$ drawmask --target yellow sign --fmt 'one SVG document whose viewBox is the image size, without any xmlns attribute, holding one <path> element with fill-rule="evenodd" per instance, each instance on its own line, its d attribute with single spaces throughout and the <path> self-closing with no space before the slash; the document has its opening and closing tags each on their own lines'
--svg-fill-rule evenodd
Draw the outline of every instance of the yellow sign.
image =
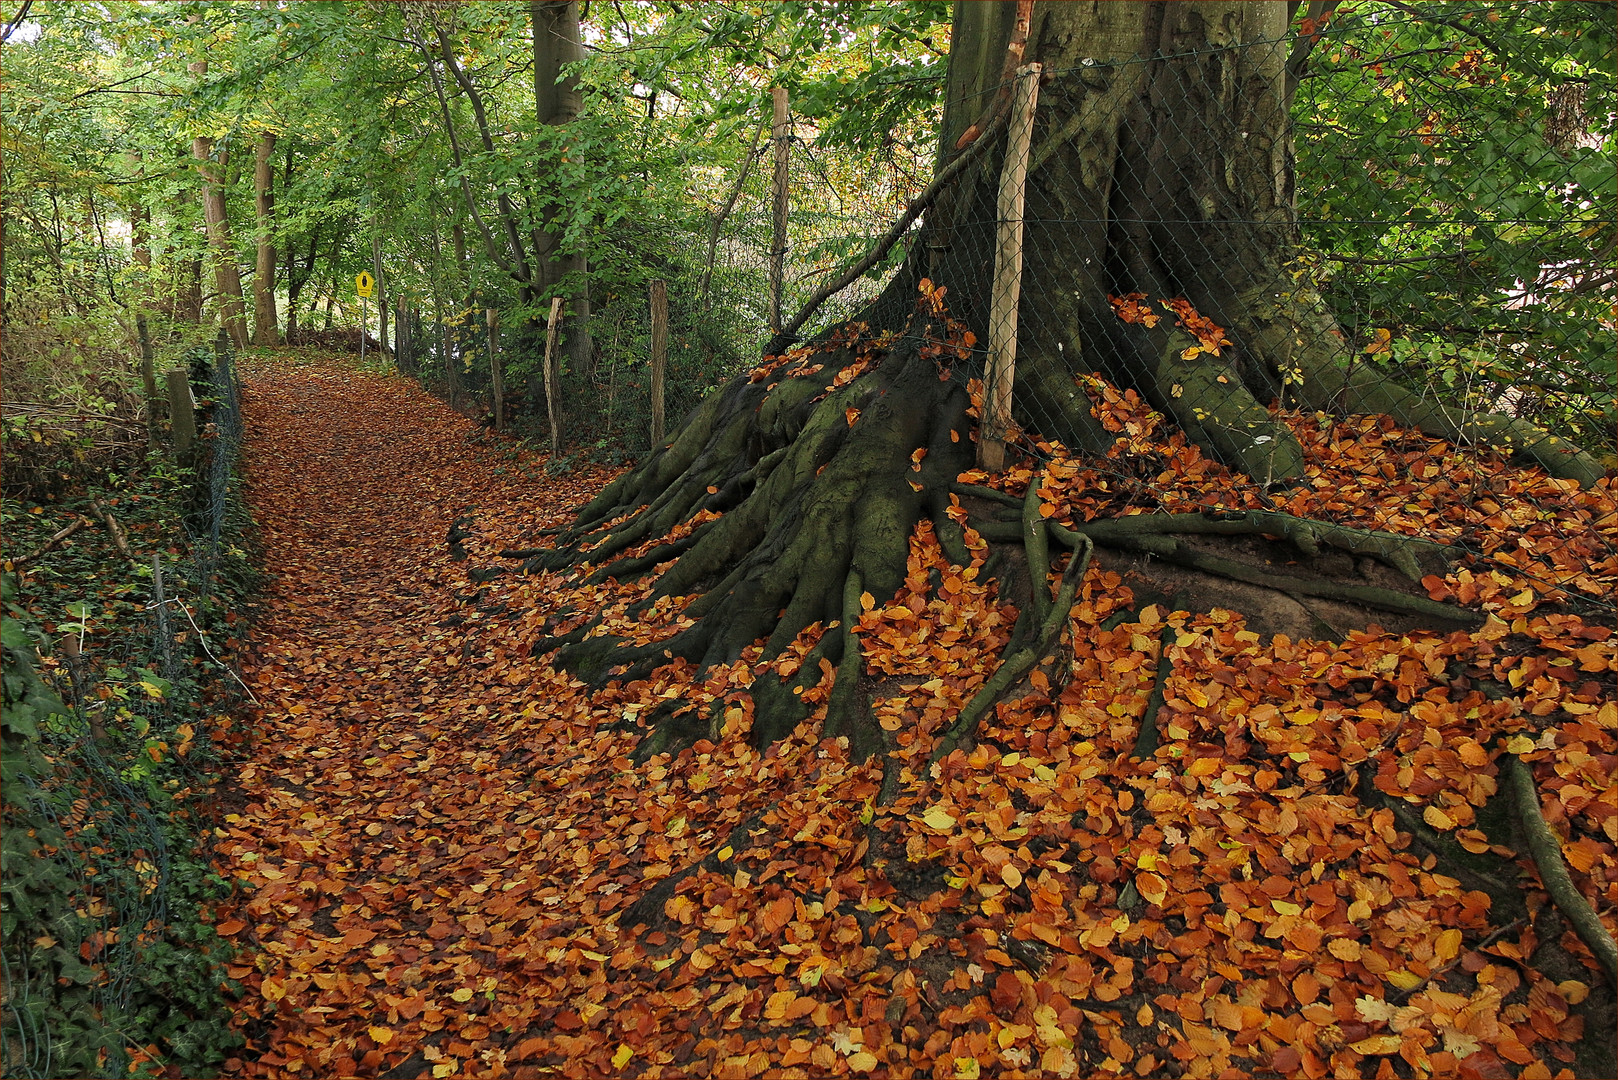
<svg viewBox="0 0 1618 1080">
<path fill-rule="evenodd" d="M 373 297 L 376 282 L 370 273 L 361 271 L 356 277 L 356 287 L 357 295 L 361 297 Z"/>
</svg>

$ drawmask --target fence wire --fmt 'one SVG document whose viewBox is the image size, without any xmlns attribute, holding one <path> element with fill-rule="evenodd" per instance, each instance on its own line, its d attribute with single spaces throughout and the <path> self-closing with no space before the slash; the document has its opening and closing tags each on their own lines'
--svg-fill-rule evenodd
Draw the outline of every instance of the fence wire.
<svg viewBox="0 0 1618 1080">
<path fill-rule="evenodd" d="M 1038 461 L 1061 443 L 1117 494 L 1115 510 L 1221 511 L 1285 505 L 1302 516 L 1374 528 L 1413 505 L 1428 506 L 1430 536 L 1512 564 L 1601 607 L 1612 599 L 1578 585 L 1581 569 L 1615 556 L 1596 532 L 1559 536 L 1548 512 L 1555 487 L 1511 492 L 1525 510 L 1473 516 L 1468 526 L 1444 507 L 1502 505 L 1501 457 L 1558 462 L 1557 450 L 1582 447 L 1584 483 L 1614 459 L 1614 354 L 1618 354 L 1613 72 L 1579 53 L 1576 14 L 1562 9 L 1532 44 L 1545 54 L 1514 59 L 1446 23 L 1383 12 L 1316 29 L 1307 67 L 1291 71 L 1296 36 L 1044 70 L 1021 215 L 1021 301 L 1014 335 L 991 325 L 1000 145 L 866 273 L 820 306 L 797 335 L 806 341 L 864 311 L 909 260 L 947 288 L 946 310 L 976 337 L 949 376 L 975 389 L 992 378 L 986 358 L 995 341 L 1016 339 L 1015 445 Z M 712 183 L 715 215 L 736 186 L 706 259 L 712 217 L 642 226 L 628 240 L 675 252 L 647 274 L 669 281 L 668 430 L 707 393 L 752 366 L 768 334 L 773 233 L 768 130 L 739 185 L 736 173 Z M 817 146 L 812 124 L 793 126 L 783 316 L 871 248 L 931 178 L 931 164 L 902 155 L 861 158 Z M 642 286 L 594 297 L 595 364 L 566 387 L 568 437 L 637 455 L 648 448 L 650 314 Z M 1209 459 L 1195 484 L 1169 477 L 1166 464 L 1195 442 Z M 487 359 L 463 360 L 463 390 L 477 395 Z M 986 86 L 969 115 L 1011 87 Z M 918 236 L 938 252 L 913 252 Z"/>
<path fill-rule="evenodd" d="M 153 1011 L 140 986 L 154 979 L 152 947 L 170 939 L 170 906 L 183 860 L 197 874 L 196 853 L 171 847 L 172 828 L 154 810 L 149 785 L 157 782 L 148 749 L 157 742 L 174 748 L 195 743 L 189 755 L 163 754 L 162 785 L 178 795 L 209 782 L 213 763 L 202 713 L 228 711 L 237 681 L 204 630 L 220 611 L 222 567 L 233 558 L 232 537 L 241 535 L 246 512 L 234 489 L 242 429 L 233 355 L 221 342 L 208 375 L 212 434 L 191 495 L 183 555 L 155 560 L 144 628 L 90 638 L 81 651 L 56 648 L 57 664 L 42 666 L 38 673 L 63 706 L 62 714 L 40 718 L 38 747 L 49 771 L 22 771 L 7 791 L 6 828 L 66 837 L 66 844 L 36 848 L 26 874 L 68 883 L 67 906 L 46 933 L 84 964 L 70 973 L 104 1029 L 54 1030 L 50 1019 L 64 990 L 56 966 L 38 967 L 34 948 L 8 925 L 0 969 L 4 982 L 0 1013 L 0 1076 L 56 1078 L 87 1053 L 103 1050 L 97 1075 L 124 1076 L 141 1046 L 130 1041 L 135 1010 Z M 138 1028 L 148 1032 L 174 1020 L 166 1016 L 143 1016 Z M 183 1029 L 170 1033 L 170 1047 L 189 1036 Z M 29 914 L 7 907 L 8 924 Z"/>
<path fill-rule="evenodd" d="M 1616 557 L 1610 532 L 1562 526 L 1550 511 L 1567 495 L 1562 451 L 1583 447 L 1586 484 L 1612 465 L 1615 323 L 1612 81 L 1571 76 L 1539 98 L 1516 90 L 1507 123 L 1442 113 L 1486 92 L 1499 93 L 1474 43 L 1456 43 L 1434 57 L 1387 57 L 1342 34 L 1315 47 L 1365 78 L 1305 78 L 1291 107 L 1293 144 L 1258 149 L 1258 118 L 1239 101 L 1287 42 L 1266 42 L 1045 73 L 1040 94 L 1061 100 L 1035 124 L 1023 216 L 1021 301 L 1015 325 L 989 325 L 989 297 L 968 287 L 950 294 L 951 314 L 971 324 L 980 340 L 951 376 L 994 398 L 989 354 L 996 341 L 1015 341 L 1019 445 L 1033 460 L 1050 459 L 1057 435 L 1118 493 L 1116 509 L 1174 512 L 1272 509 L 1372 529 L 1407 511 L 1425 512 L 1428 536 L 1499 561 L 1592 608 L 1614 607 L 1584 572 Z M 982 267 L 996 262 L 994 200 L 981 194 L 952 225 L 953 266 Z M 1024 392 L 1024 372 L 1054 365 L 1084 388 L 1102 432 L 1074 420 L 1050 393 Z M 1051 137 L 1055 118 L 1089 113 L 1088 131 L 1114 132 L 1114 173 L 1097 174 L 1095 159 Z M 1157 471 L 1189 440 L 1214 448 L 1226 467 L 1192 486 Z M 1498 463 L 1509 454 L 1563 466 L 1564 484 L 1507 490 Z M 1303 461 L 1282 482 L 1262 470 L 1280 458 L 1231 446 L 1293 436 Z M 1267 155 L 1296 150 L 1299 195 L 1266 188 Z M 1421 82 L 1416 62 L 1449 78 L 1450 100 L 1409 103 L 1405 87 Z M 1352 374 L 1327 403 L 1311 389 L 1311 355 Z"/>
</svg>

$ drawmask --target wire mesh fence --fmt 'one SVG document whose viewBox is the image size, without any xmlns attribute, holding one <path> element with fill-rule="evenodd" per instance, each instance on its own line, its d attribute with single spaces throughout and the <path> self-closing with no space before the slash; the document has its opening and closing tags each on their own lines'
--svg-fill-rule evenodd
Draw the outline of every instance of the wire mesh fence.
<svg viewBox="0 0 1618 1080">
<path fill-rule="evenodd" d="M 38 694 L 28 693 L 36 729 L 20 765 L 6 776 L 7 882 L 0 1018 L 0 1076 L 121 1075 L 156 1051 L 193 1062 L 206 1056 L 205 1041 L 218 1035 L 185 1007 L 218 990 L 211 961 L 193 951 L 195 928 L 176 930 L 174 904 L 184 904 L 190 924 L 207 891 L 205 853 L 192 848 L 197 826 L 175 818 L 218 769 L 207 720 L 228 713 L 237 683 L 217 640 L 225 605 L 240 593 L 244 509 L 235 490 L 241 426 L 233 357 L 221 344 L 208 373 L 210 439 L 193 481 L 181 556 L 157 554 L 149 566 L 143 620 L 113 625 L 110 610 L 88 603 L 38 667 Z M 30 682 L 35 640 L 7 621 L 7 711 L 18 685 Z"/>
<path fill-rule="evenodd" d="M 1039 83 L 1023 178 L 1010 181 L 1020 205 L 1008 210 L 1015 108 L 952 208 L 934 204 L 922 269 L 950 326 L 948 377 L 969 387 L 989 437 L 1000 434 L 1037 470 L 1049 466 L 1089 493 L 1083 514 L 1279 511 L 1358 528 L 1419 532 L 1536 578 L 1548 594 L 1593 609 L 1613 606 L 1588 570 L 1614 561 L 1612 535 L 1578 525 L 1576 488 L 1597 483 L 1613 461 L 1614 252 L 1612 75 L 1566 64 L 1533 88 L 1513 87 L 1510 66 L 1468 39 L 1412 42 L 1390 33 L 1321 33 L 1313 73 L 1289 87 L 1291 39 L 1256 41 L 1026 73 Z M 1555 479 L 1504 471 L 1511 459 L 1544 467 Z M 994 431 L 996 398 L 1015 402 L 1005 430 Z M 985 88 L 978 108 L 1015 91 L 1009 84 Z"/>
<path fill-rule="evenodd" d="M 1271 510 L 1375 529 L 1401 516 L 1434 538 L 1538 572 L 1548 586 L 1609 607 L 1610 598 L 1580 584 L 1583 569 L 1615 556 L 1595 532 L 1549 536 L 1549 507 L 1566 501 L 1565 483 L 1592 484 L 1614 460 L 1615 234 L 1613 71 L 1580 52 L 1579 12 L 1562 8 L 1510 51 L 1445 20 L 1378 10 L 1280 37 L 1109 60 L 1082 58 L 1041 70 L 1015 215 L 1002 207 L 1009 117 L 954 156 L 980 155 L 917 216 L 901 214 L 937 173 L 910 157 L 855 158 L 818 147 L 809 124 L 792 127 L 787 239 L 777 238 L 769 179 L 772 149 L 768 126 L 739 172 L 713 185 L 713 212 L 674 229 L 679 256 L 647 272 L 668 282 L 668 431 L 711 390 L 752 367 L 770 331 L 772 257 L 784 254 L 782 313 L 793 313 L 868 252 L 870 266 L 801 319 L 794 338 L 804 342 L 863 313 L 899 276 L 925 277 L 958 333 L 948 377 L 971 389 L 981 408 L 998 397 L 993 354 L 1013 355 L 1009 442 L 1032 462 L 1077 461 L 1116 511 Z M 566 388 L 572 436 L 636 455 L 649 447 L 651 309 L 641 282 L 594 298 L 595 363 Z M 1559 482 L 1509 481 L 1501 469 L 1506 458 L 1543 465 Z M 1012 92 L 1012 85 L 984 85 L 962 111 L 969 120 Z M 1527 510 L 1465 516 L 1446 507 L 1499 505 L 1505 485 Z M 1008 276 L 1006 228 L 1016 225 L 1016 272 Z M 994 297 L 1009 279 L 1018 287 L 1009 308 Z M 475 385 L 482 359 L 462 363 Z"/>
</svg>

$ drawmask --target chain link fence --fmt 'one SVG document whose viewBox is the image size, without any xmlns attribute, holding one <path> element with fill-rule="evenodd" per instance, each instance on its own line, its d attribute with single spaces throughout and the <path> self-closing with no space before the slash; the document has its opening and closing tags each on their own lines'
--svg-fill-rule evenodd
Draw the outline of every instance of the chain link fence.
<svg viewBox="0 0 1618 1080">
<path fill-rule="evenodd" d="M 245 516 L 235 472 L 242 432 L 233 357 L 221 344 L 207 375 L 211 429 L 188 496 L 183 555 L 156 554 L 125 592 L 138 599 L 144 617 L 117 620 L 110 609 L 86 603 L 53 643 L 7 619 L 7 708 L 27 708 L 35 730 L 24 740 L 8 725 L 7 753 L 17 755 L 5 778 L 6 869 L 4 950 L 0 952 L 0 1074 L 9 1077 L 124 1076 L 140 1061 L 206 1062 L 223 1030 L 199 1015 L 220 986 L 218 945 L 198 922 L 198 906 L 222 885 L 210 881 L 205 850 L 193 846 L 207 832 L 192 816 L 219 763 L 209 743 L 236 698 L 240 682 L 222 658 L 223 614 L 240 599 L 246 579 Z"/>
</svg>

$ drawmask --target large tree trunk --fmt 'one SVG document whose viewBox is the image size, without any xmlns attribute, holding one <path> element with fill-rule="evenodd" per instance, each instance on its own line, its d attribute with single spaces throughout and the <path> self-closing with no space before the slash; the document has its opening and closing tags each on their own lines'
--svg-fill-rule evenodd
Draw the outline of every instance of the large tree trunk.
<svg viewBox="0 0 1618 1080">
<path fill-rule="evenodd" d="M 579 24 L 579 9 L 576 0 L 530 0 L 536 122 L 541 125 L 562 126 L 574 121 L 583 103 L 575 77 L 564 77 L 564 67 L 582 58 Z M 590 300 L 585 256 L 563 252 L 560 231 L 550 227 L 558 208 L 551 202 L 543 208 L 544 227 L 535 230 L 532 240 L 538 264 L 538 276 L 533 295 L 539 297 L 572 274 L 577 282 L 565 297 L 569 301 L 564 322 L 564 344 L 573 372 L 586 379 L 592 376 L 594 346 L 590 330 Z"/>
<path fill-rule="evenodd" d="M 789 685 L 762 675 L 754 684 L 756 737 L 770 742 L 806 714 L 798 695 L 820 679 L 820 659 L 837 668 L 824 729 L 869 752 L 882 741 L 856 690 L 861 669 L 855 625 L 864 593 L 885 601 L 904 582 L 910 534 L 927 517 L 952 562 L 970 561 L 950 500 L 973 457 L 968 379 L 981 376 L 994 268 L 997 186 L 1005 139 L 1000 89 L 1022 59 L 1044 63 L 1027 183 L 1015 409 L 1024 426 L 1081 452 L 1111 449 L 1116 437 L 1097 420 L 1078 381 L 1097 373 L 1140 392 L 1205 450 L 1264 486 L 1288 486 L 1303 476 L 1303 453 L 1289 426 L 1269 412 L 1269 402 L 1382 410 L 1441 434 L 1477 435 L 1500 418 L 1454 418 L 1405 406 L 1415 397 L 1363 379 L 1316 298 L 1293 284 L 1287 267 L 1296 246 L 1285 75 L 1284 5 L 1269 3 L 1054 3 L 957 5 L 940 155 L 941 176 L 953 175 L 897 276 L 857 321 L 776 358 L 712 395 L 662 447 L 603 492 L 529 569 L 590 565 L 596 578 L 632 579 L 662 570 L 646 601 L 697 595 L 684 610 L 691 627 L 645 647 L 579 629 L 551 641 L 560 662 L 589 680 L 639 677 L 671 658 L 727 664 L 760 638 L 768 660 L 814 624 L 835 622 Z M 1072 568 L 1094 543 L 1168 552 L 1126 532 L 1163 515 L 1122 519 L 1088 531 L 1047 528 L 1036 499 L 1011 521 L 983 521 L 982 535 L 1022 542 L 1030 571 L 1021 578 L 1028 623 L 1006 661 L 1008 672 L 1055 642 L 1073 592 L 1046 592 L 1050 540 L 1073 547 Z M 1313 522 L 1248 519 L 1231 527 L 1368 552 L 1418 578 L 1410 540 Z M 1554 471 L 1590 480 L 1588 459 L 1539 446 L 1538 458 Z M 1435 619 L 1449 616 L 1419 596 L 1369 599 Z M 1158 319 L 1123 321 L 1110 298 L 1131 294 Z M 669 541 L 659 540 L 703 510 L 723 515 Z M 1263 577 L 1264 571 L 1202 560 L 1215 573 Z"/>
<path fill-rule="evenodd" d="M 1019 335 L 1018 407 L 1027 427 L 1081 448 L 1109 444 L 1112 437 L 1098 429 L 1073 378 L 1095 371 L 1136 389 L 1199 444 L 1239 470 L 1268 484 L 1300 480 L 1304 463 L 1296 441 L 1268 412 L 1269 401 L 1335 411 L 1385 413 L 1434 435 L 1520 448 L 1556 475 L 1592 484 L 1601 471 L 1589 457 L 1518 420 L 1447 410 L 1386 380 L 1357 359 L 1316 294 L 1291 269 L 1300 249 L 1295 216 L 1285 4 L 1228 0 L 1214 2 L 1035 5 L 1025 56 L 1045 65 L 1027 193 L 1027 219 L 1062 224 L 1028 229 Z M 954 193 L 952 222 L 932 220 L 933 278 L 948 287 L 951 313 L 985 335 L 998 156 L 992 149 Z M 942 127 L 941 164 L 999 84 L 1015 5 L 958 5 L 948 110 Z M 1161 304 L 1180 297 L 1232 342 L 1211 353 Z M 1135 293 L 1159 317 L 1156 326 L 1120 321 L 1109 299 Z"/>
<path fill-rule="evenodd" d="M 253 284 L 254 304 L 254 344 L 261 347 L 273 347 L 279 343 L 278 319 L 275 304 L 275 268 L 276 254 L 273 239 L 273 222 L 274 202 L 272 156 L 277 138 L 274 132 L 261 132 L 256 149 L 254 179 L 256 221 L 256 264 Z"/>
</svg>

